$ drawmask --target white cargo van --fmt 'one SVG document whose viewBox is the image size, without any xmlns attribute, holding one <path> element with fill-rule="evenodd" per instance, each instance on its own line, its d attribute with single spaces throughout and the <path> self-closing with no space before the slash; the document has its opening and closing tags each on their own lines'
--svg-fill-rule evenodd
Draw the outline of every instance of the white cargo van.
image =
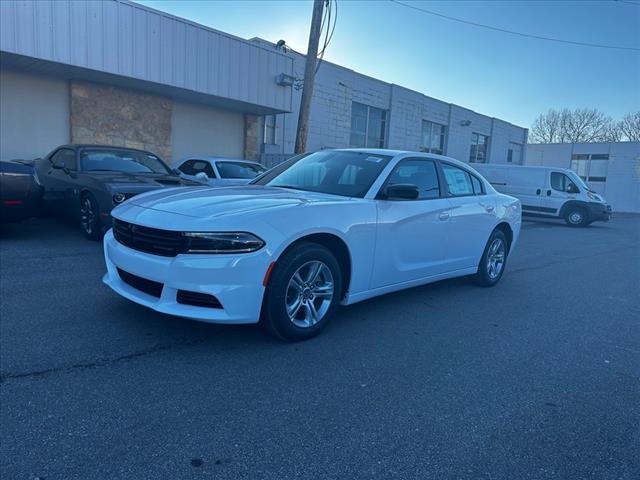
<svg viewBox="0 0 640 480">
<path fill-rule="evenodd" d="M 548 167 L 481 164 L 472 164 L 474 168 L 491 183 L 497 191 L 516 197 L 522 202 L 522 215 L 562 218 L 571 226 L 585 226 L 595 221 L 608 221 L 612 213 L 611 207 L 602 196 L 592 191 L 575 172 L 567 169 Z"/>
</svg>

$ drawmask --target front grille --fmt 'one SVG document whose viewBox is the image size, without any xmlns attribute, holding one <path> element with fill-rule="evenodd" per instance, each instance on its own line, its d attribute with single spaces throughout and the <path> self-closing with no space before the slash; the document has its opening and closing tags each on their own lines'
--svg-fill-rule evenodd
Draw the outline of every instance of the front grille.
<svg viewBox="0 0 640 480">
<path fill-rule="evenodd" d="M 114 219 L 113 226 L 113 233 L 116 240 L 120 243 L 132 249 L 161 256 L 174 257 L 182 250 L 183 242 L 183 238 L 181 232 L 151 228 L 133 224 L 116 219 Z"/>
<path fill-rule="evenodd" d="M 183 290 L 178 290 L 176 298 L 177 303 L 182 304 L 202 307 L 211 308 L 216 308 L 221 309 L 222 305 L 216 297 L 212 295 L 202 293 Z"/>
<path fill-rule="evenodd" d="M 162 283 L 146 279 L 130 273 L 118 268 L 117 270 L 120 277 L 126 284 L 149 295 L 159 298 L 161 295 L 163 287 Z"/>
</svg>

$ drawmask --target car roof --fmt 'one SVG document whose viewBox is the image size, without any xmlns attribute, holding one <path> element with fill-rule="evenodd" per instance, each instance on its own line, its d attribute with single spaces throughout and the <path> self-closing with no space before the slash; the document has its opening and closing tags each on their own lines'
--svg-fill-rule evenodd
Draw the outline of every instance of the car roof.
<svg viewBox="0 0 640 480">
<path fill-rule="evenodd" d="M 366 153 L 374 155 L 378 155 L 395 156 L 406 153 L 415 153 L 417 152 L 412 152 L 401 150 L 388 149 L 376 148 L 339 148 L 335 149 L 328 149 L 326 150 L 343 151 L 349 151 Z"/>
<path fill-rule="evenodd" d="M 395 157 L 398 156 L 413 156 L 418 157 L 431 158 L 450 162 L 464 167 L 464 166 L 473 168 L 473 166 L 467 163 L 448 156 L 425 152 L 420 152 L 408 150 L 386 149 L 362 148 L 349 148 L 345 149 L 339 148 L 341 149 L 329 149 L 336 151 L 352 151 L 365 153 L 373 155 L 383 155 Z"/>
<path fill-rule="evenodd" d="M 207 156 L 194 155 L 192 156 L 188 156 L 183 158 L 175 163 L 182 163 L 188 160 L 200 160 L 212 162 L 213 161 L 227 161 L 241 163 L 254 164 L 261 165 L 259 162 L 255 161 L 225 157 Z"/>
<path fill-rule="evenodd" d="M 99 149 L 123 150 L 128 151 L 135 151 L 150 154 L 157 156 L 155 153 L 145 150 L 134 148 L 119 146 L 110 145 L 102 144 L 65 144 L 57 147 L 53 150 L 57 150 L 61 148 L 80 149 L 86 148 Z"/>
</svg>

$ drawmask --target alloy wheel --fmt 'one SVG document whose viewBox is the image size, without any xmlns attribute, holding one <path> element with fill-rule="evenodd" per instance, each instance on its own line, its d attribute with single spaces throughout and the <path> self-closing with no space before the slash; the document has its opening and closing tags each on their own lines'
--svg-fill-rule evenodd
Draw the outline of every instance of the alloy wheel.
<svg viewBox="0 0 640 480">
<path fill-rule="evenodd" d="M 289 281 L 285 295 L 286 309 L 290 321 L 295 325 L 301 328 L 309 328 L 320 322 L 330 308 L 335 289 L 333 276 L 328 266 L 321 261 L 314 260 L 305 263 L 296 270 Z"/>
<path fill-rule="evenodd" d="M 487 275 L 493 280 L 497 279 L 504 268 L 505 260 L 505 244 L 501 238 L 495 238 L 489 248 L 487 256 Z"/>
<path fill-rule="evenodd" d="M 93 207 L 91 201 L 87 196 L 82 201 L 80 211 L 80 216 L 81 224 L 85 232 L 90 235 L 92 234 L 95 217 Z"/>
</svg>

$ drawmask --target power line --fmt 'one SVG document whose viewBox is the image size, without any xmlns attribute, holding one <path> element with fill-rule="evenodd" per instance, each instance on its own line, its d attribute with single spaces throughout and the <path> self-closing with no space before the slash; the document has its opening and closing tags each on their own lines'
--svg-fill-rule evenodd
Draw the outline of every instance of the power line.
<svg viewBox="0 0 640 480">
<path fill-rule="evenodd" d="M 543 40 L 580 46 L 599 48 L 616 49 L 621 50 L 640 51 L 639 47 L 618 46 L 574 41 L 519 32 L 470 21 L 446 15 L 433 11 L 425 9 L 396 0 L 388 0 L 391 2 L 401 6 L 422 12 L 427 14 L 470 25 L 491 30 L 534 39 Z"/>
<path fill-rule="evenodd" d="M 629 0 L 612 0 L 616 2 L 628 4 L 638 6 L 640 7 L 640 3 L 638 2 L 633 1 Z"/>
<path fill-rule="evenodd" d="M 318 55 L 318 60 L 315 72 L 317 74 L 323 61 L 324 54 L 333 36 L 335 29 L 337 21 L 337 0 L 325 0 L 326 3 L 325 16 L 323 19 L 323 26 L 325 18 L 327 20 L 325 38 L 322 49 Z M 333 12 L 333 24 L 331 27 L 332 14 Z M 332 13 L 332 6 L 334 6 L 334 10 Z M 321 28 L 322 31 L 322 25 Z"/>
</svg>

